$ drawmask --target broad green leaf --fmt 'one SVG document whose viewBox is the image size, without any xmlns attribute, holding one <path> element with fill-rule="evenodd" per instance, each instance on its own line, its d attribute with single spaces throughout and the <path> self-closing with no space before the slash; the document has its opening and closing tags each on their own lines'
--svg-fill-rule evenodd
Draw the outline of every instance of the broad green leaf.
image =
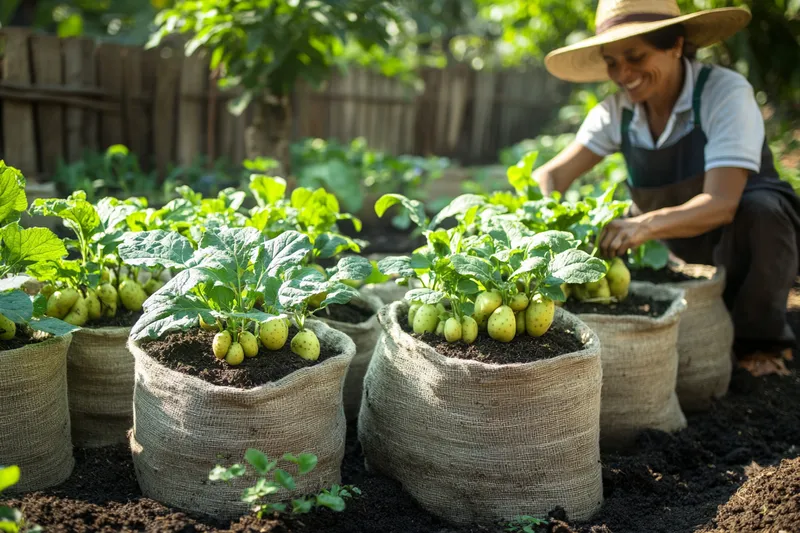
<svg viewBox="0 0 800 533">
<path fill-rule="evenodd" d="M 549 249 L 555 254 L 560 253 L 572 248 L 575 248 L 578 244 L 572 234 L 568 232 L 552 230 L 539 233 L 527 239 L 527 250 L 542 249 Z"/>
<path fill-rule="evenodd" d="M 177 268 L 183 269 L 190 265 L 195 251 L 190 241 L 185 237 L 175 232 L 162 230 L 155 230 L 141 232 L 127 233 L 122 243 L 118 247 L 117 252 L 122 260 L 129 265 L 134 266 Z"/>
<path fill-rule="evenodd" d="M 420 301 L 426 304 L 430 304 L 434 305 L 443 300 L 447 295 L 443 292 L 426 288 L 420 288 L 418 289 L 412 289 L 407 292 L 403 298 L 407 301 Z"/>
<path fill-rule="evenodd" d="M 5 265 L 9 272 L 16 273 L 22 272 L 28 267 L 40 262 L 55 261 L 66 256 L 67 251 L 62 240 L 47 228 L 36 227 L 23 229 L 19 224 L 13 222 L 0 230 L 0 239 L 2 243 L 2 250 L 0 254 L 0 258 Z"/>
<path fill-rule="evenodd" d="M 463 279 L 459 280 L 456 288 L 460 294 L 471 295 L 476 294 L 480 292 L 480 288 L 477 283 L 470 279 Z"/>
<path fill-rule="evenodd" d="M 405 256 L 388 256 L 378 261 L 378 268 L 380 272 L 386 275 L 396 275 L 402 277 L 416 277 L 416 272 L 411 266 L 411 257 Z"/>
<path fill-rule="evenodd" d="M 305 514 L 311 511 L 313 507 L 313 501 L 305 499 L 293 499 L 292 502 L 292 512 L 298 514 Z"/>
<path fill-rule="evenodd" d="M 531 257 L 523 261 L 519 267 L 508 277 L 511 281 L 521 275 L 533 272 L 536 277 L 544 273 L 549 264 L 547 259 L 540 257 Z"/>
<path fill-rule="evenodd" d="M 423 254 L 417 253 L 413 253 L 410 260 L 410 265 L 412 269 L 419 270 L 423 270 L 432 268 L 433 264 L 430 258 Z"/>
<path fill-rule="evenodd" d="M 353 167 L 338 159 L 334 159 L 319 163 L 302 165 L 298 173 L 298 184 L 303 187 L 312 188 L 321 187 L 334 192 L 346 211 L 356 213 L 361 210 L 363 202 L 363 194 L 361 189 L 360 178 Z"/>
<path fill-rule="evenodd" d="M 669 262 L 669 248 L 661 242 L 652 240 L 644 243 L 634 250 L 631 250 L 628 255 L 631 268 L 648 268 L 656 270 L 660 270 L 667 266 Z"/>
<path fill-rule="evenodd" d="M 248 448 L 245 453 L 245 460 L 262 476 L 268 474 L 270 467 L 270 462 L 267 456 L 259 450 L 252 448 Z"/>
<path fill-rule="evenodd" d="M 277 237 L 266 242 L 263 246 L 263 255 L 259 256 L 258 261 L 262 261 L 267 265 L 265 273 L 270 276 L 277 276 L 290 267 L 295 264 L 299 264 L 311 250 L 311 244 L 307 236 L 301 233 L 294 231 L 287 231 Z"/>
<path fill-rule="evenodd" d="M 492 265 L 487 261 L 477 257 L 460 254 L 454 254 L 450 259 L 454 268 L 459 274 L 472 277 L 485 284 L 493 282 Z"/>
<path fill-rule="evenodd" d="M 80 328 L 56 318 L 50 317 L 43 317 L 41 318 L 34 318 L 28 322 L 29 326 L 33 329 L 57 336 L 62 336 L 77 330 Z"/>
<path fill-rule="evenodd" d="M 93 233 L 99 229 L 101 221 L 98 213 L 94 206 L 85 199 L 85 191 L 76 191 L 66 199 L 54 198 L 47 199 L 37 198 L 33 203 L 30 210 L 33 215 L 55 216 L 60 218 L 64 221 L 64 225 L 88 241 Z"/>
<path fill-rule="evenodd" d="M 328 287 L 328 282 L 306 279 L 293 279 L 284 283 L 279 290 L 278 295 L 278 301 L 282 307 L 291 308 L 299 306 L 312 296 L 326 292 Z"/>
<path fill-rule="evenodd" d="M 17 221 L 19 217 L 28 207 L 28 203 L 25 190 L 26 182 L 20 171 L 12 167 L 6 166 L 4 162 L 0 159 L 0 226 L 8 223 Z"/>
<path fill-rule="evenodd" d="M 426 218 L 424 207 L 422 203 L 416 200 L 412 200 L 401 194 L 390 193 L 384 195 L 376 201 L 374 208 L 377 215 L 380 217 L 391 207 L 397 204 L 401 204 L 406 209 L 411 220 L 420 227 L 426 224 Z"/>
<path fill-rule="evenodd" d="M 198 253 L 202 258 L 198 265 L 216 270 L 227 270 L 234 283 L 249 267 L 251 262 L 257 259 L 263 248 L 264 236 L 256 229 L 251 227 L 237 228 L 224 227 L 206 230 L 199 244 Z"/>
<path fill-rule="evenodd" d="M 357 281 L 361 281 L 367 278 L 372 272 L 373 267 L 369 260 L 362 256 L 348 256 L 340 260 L 337 265 L 337 272 L 330 277 L 330 281 L 352 280 Z"/>
<path fill-rule="evenodd" d="M 288 490 L 294 490 L 296 487 L 293 477 L 289 473 L 284 470 L 278 468 L 274 470 L 274 477 L 275 481 Z"/>
<path fill-rule="evenodd" d="M 173 277 L 160 289 L 153 294 L 178 296 L 187 294 L 193 289 L 202 283 L 217 280 L 217 275 L 212 269 L 198 268 L 189 268 L 179 272 Z M 149 301 L 145 301 L 145 310 L 149 304 Z"/>
<path fill-rule="evenodd" d="M 133 340 L 140 340 L 145 338 L 156 339 L 168 332 L 179 330 L 185 330 L 198 325 L 199 321 L 198 316 L 200 312 L 209 310 L 208 305 L 187 296 L 182 293 L 177 295 L 161 294 L 157 292 L 148 298 L 144 313 L 134 325 L 130 335 Z M 180 275 L 189 271 L 183 271 Z"/>
<path fill-rule="evenodd" d="M 431 228 L 435 228 L 445 220 L 451 217 L 461 214 L 466 214 L 472 208 L 479 207 L 485 205 L 487 201 L 484 197 L 474 194 L 463 194 L 454 199 L 433 218 L 430 225 Z"/>
<path fill-rule="evenodd" d="M 566 301 L 566 296 L 560 286 L 560 284 L 549 285 L 545 283 L 537 287 L 537 292 L 543 296 L 552 300 L 561 302 Z"/>
<path fill-rule="evenodd" d="M 13 466 L 0 467 L 0 492 L 18 483 L 20 478 L 20 468 L 16 465 L 11 465 Z"/>
<path fill-rule="evenodd" d="M 368 277 L 364 280 L 364 284 L 377 284 L 384 283 L 391 280 L 392 278 L 382 273 L 378 267 L 378 262 L 374 260 L 370 261 L 372 267 L 372 271 Z"/>
<path fill-rule="evenodd" d="M 13 290 L 0 293 L 0 314 L 16 323 L 25 323 L 29 321 L 33 314 L 33 304 L 29 295 L 20 290 Z"/>
<path fill-rule="evenodd" d="M 138 211 L 137 206 L 125 202 L 113 197 L 104 197 L 97 202 L 96 208 L 102 224 L 106 231 L 124 228 L 128 216 L 132 215 Z"/>
<path fill-rule="evenodd" d="M 303 475 L 311 471 L 316 467 L 318 460 L 317 456 L 315 454 L 303 453 L 297 456 L 290 454 L 285 454 L 283 457 L 284 460 L 298 465 L 298 474 Z"/>
<path fill-rule="evenodd" d="M 317 236 L 314 242 L 314 249 L 317 250 L 317 255 L 322 259 L 326 259 L 334 257 L 345 251 L 350 250 L 357 253 L 360 251 L 360 246 L 352 240 L 341 235 L 337 235 L 328 233 L 324 233 Z"/>
<path fill-rule="evenodd" d="M 358 290 L 350 286 L 343 283 L 335 282 L 329 289 L 327 296 L 320 305 L 320 307 L 324 307 L 333 304 L 345 305 L 355 298 L 359 298 L 360 294 Z"/>
<path fill-rule="evenodd" d="M 340 512 L 345 509 L 345 502 L 341 497 L 323 493 L 316 495 L 317 504 L 321 506 L 326 507 L 334 511 Z"/>
<path fill-rule="evenodd" d="M 607 271 L 607 267 L 604 261 L 592 256 L 581 250 L 575 249 L 570 249 L 555 256 L 550 265 L 550 270 L 549 274 L 553 277 L 572 284 L 580 284 L 597 281 L 604 277 Z"/>
</svg>

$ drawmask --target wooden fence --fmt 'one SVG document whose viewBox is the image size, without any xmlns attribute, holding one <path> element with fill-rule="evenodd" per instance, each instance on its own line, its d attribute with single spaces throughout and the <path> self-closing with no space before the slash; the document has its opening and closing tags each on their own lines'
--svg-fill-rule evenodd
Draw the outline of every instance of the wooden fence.
<svg viewBox="0 0 800 533">
<path fill-rule="evenodd" d="M 33 178 L 50 176 L 61 160 L 76 161 L 87 150 L 100 150 L 120 142 L 139 155 L 143 167 L 165 170 L 170 163 L 189 164 L 201 153 L 213 158 L 224 156 L 237 163 L 245 157 L 244 134 L 249 112 L 237 117 L 226 111 L 226 101 L 233 96 L 219 91 L 209 78 L 207 58 L 200 52 L 186 59 L 180 46 L 168 44 L 151 50 L 81 39 L 35 34 L 24 28 L 0 29 L 0 123 L 0 157 Z M 444 69 L 422 71 L 425 89 L 419 94 L 401 82 L 358 69 L 334 76 L 319 92 L 301 86 L 293 96 L 294 139 L 312 136 L 347 141 L 363 135 L 371 146 L 397 154 L 437 155 L 451 157 L 463 164 L 494 163 L 499 149 L 539 133 L 542 124 L 562 102 L 567 93 L 556 79 L 538 70 L 523 72 L 476 72 L 460 65 Z"/>
</svg>

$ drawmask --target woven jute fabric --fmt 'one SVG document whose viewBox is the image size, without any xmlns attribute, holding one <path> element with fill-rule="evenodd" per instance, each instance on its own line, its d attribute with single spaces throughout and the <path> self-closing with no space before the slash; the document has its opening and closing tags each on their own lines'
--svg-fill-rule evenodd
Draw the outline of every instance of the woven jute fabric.
<svg viewBox="0 0 800 533">
<path fill-rule="evenodd" d="M 374 295 L 381 299 L 384 304 L 389 304 L 398 301 L 403 300 L 406 294 L 414 286 L 403 286 L 399 285 L 394 281 L 387 281 L 387 282 L 372 284 L 367 284 L 360 288 L 361 295 Z"/>
<path fill-rule="evenodd" d="M 731 354 L 734 340 L 734 325 L 722 297 L 726 281 L 726 273 L 723 267 L 687 264 L 676 267 L 679 271 L 702 279 L 696 280 L 663 284 L 684 290 L 687 306 L 680 323 L 678 341 L 679 364 L 676 390 L 681 406 L 685 412 L 698 412 L 708 409 L 713 402 L 726 394 L 731 380 L 732 366 Z"/>
<path fill-rule="evenodd" d="M 280 459 L 285 454 L 313 453 L 319 458 L 316 468 L 306 475 L 296 477 L 296 491 L 279 491 L 263 501 L 276 501 L 327 487 L 341 480 L 340 470 L 345 448 L 346 424 L 342 401 L 342 389 L 346 370 L 355 353 L 355 345 L 349 337 L 315 320 L 307 320 L 305 325 L 316 333 L 322 346 L 332 348 L 337 355 L 309 367 L 302 368 L 277 381 L 249 389 L 213 385 L 199 378 L 168 369 L 146 354 L 140 347 L 139 341 L 129 341 L 129 348 L 135 359 L 134 425 L 130 441 L 136 476 L 144 495 L 169 506 L 226 519 L 234 518 L 248 512 L 250 507 L 241 501 L 243 489 L 254 485 L 257 478 L 252 467 L 248 466 L 247 475 L 229 483 L 208 481 L 208 474 L 217 465 L 228 467 L 236 463 L 246 464 L 244 454 L 248 448 L 254 448 L 279 461 L 279 466 L 295 476 L 295 466 Z"/>
<path fill-rule="evenodd" d="M 661 301 L 669 301 L 670 305 L 664 314 L 656 318 L 640 315 L 577 314 L 600 337 L 603 373 L 600 444 L 603 450 L 625 449 L 633 445 L 638 434 L 644 429 L 656 429 L 671 433 L 687 426 L 687 422 L 675 392 L 678 366 L 677 340 L 680 321 L 686 306 L 683 290 L 632 281 L 629 292 Z"/>
<path fill-rule="evenodd" d="M 351 323 L 324 318 L 324 314 L 316 318 L 329 326 L 347 335 L 354 341 L 356 348 L 356 353 L 350 364 L 345 380 L 343 395 L 345 414 L 348 421 L 355 420 L 358 416 L 361 401 L 364 375 L 371 359 L 378 338 L 382 330 L 377 318 L 377 313 L 384 304 L 378 296 L 367 293 L 358 298 L 353 299 L 349 304 L 373 313 L 369 319 L 360 323 Z"/>
<path fill-rule="evenodd" d="M 564 507 L 570 519 L 588 519 L 601 505 L 603 500 L 599 444 L 599 419 L 602 372 L 598 337 L 575 316 L 557 308 L 553 327 L 569 327 L 586 345 L 578 352 L 523 364 L 498 365 L 447 357 L 403 331 L 400 321 L 408 309 L 407 303 L 397 302 L 382 308 L 379 317 L 383 330 L 365 378 L 358 430 L 368 468 L 399 481 L 405 490 L 427 510 L 453 523 L 491 523 L 497 519 L 511 519 L 517 515 L 543 516 L 558 505 Z"/>
<path fill-rule="evenodd" d="M 67 334 L 15 349 L 0 352 L 0 465 L 19 465 L 21 472 L 20 482 L 6 490 L 10 492 L 41 490 L 61 483 L 71 475 L 75 464 L 71 436 L 67 389 L 67 353 L 73 334 Z"/>
<path fill-rule="evenodd" d="M 75 446 L 91 448 L 127 442 L 127 430 L 133 426 L 134 359 L 127 347 L 131 327 L 83 328 L 75 332 L 68 354 L 68 380 L 69 402 L 73 442 Z"/>
</svg>

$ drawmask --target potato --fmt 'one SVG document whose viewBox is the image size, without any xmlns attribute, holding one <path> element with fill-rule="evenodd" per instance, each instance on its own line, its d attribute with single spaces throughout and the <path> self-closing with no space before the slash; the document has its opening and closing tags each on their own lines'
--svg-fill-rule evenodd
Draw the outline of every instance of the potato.
<svg viewBox="0 0 800 533">
<path fill-rule="evenodd" d="M 631 279 L 631 275 L 629 270 L 621 258 L 615 257 L 612 261 L 608 272 L 606 276 L 609 289 L 610 295 L 621 301 L 627 298 Z"/>
<path fill-rule="evenodd" d="M 437 318 L 438 322 L 437 327 L 435 331 L 436 336 L 444 337 L 445 324 L 445 320 L 440 319 L 442 318 Z"/>
<path fill-rule="evenodd" d="M 435 305 L 435 306 L 440 315 L 443 314 L 447 313 L 447 309 L 445 307 L 443 303 L 440 302 Z"/>
<path fill-rule="evenodd" d="M 40 294 L 41 294 L 48 298 L 55 292 L 55 286 L 49 283 L 45 284 L 44 284 L 40 290 Z"/>
<path fill-rule="evenodd" d="M 413 331 L 418 334 L 429 333 L 435 332 L 438 325 L 438 311 L 434 305 L 427 304 L 423 304 L 416 313 L 414 317 L 413 327 Z"/>
<path fill-rule="evenodd" d="M 591 297 L 589 291 L 585 285 L 577 284 L 570 286 L 570 296 L 579 301 L 585 301 Z"/>
<path fill-rule="evenodd" d="M 611 295 L 606 277 L 598 281 L 595 289 L 590 293 L 592 298 L 600 300 L 604 303 L 610 303 L 610 299 Z"/>
<path fill-rule="evenodd" d="M 475 307 L 475 314 L 484 316 L 488 318 L 496 309 L 502 305 L 502 295 L 496 291 L 487 291 L 479 294 L 476 299 L 474 307 Z"/>
<path fill-rule="evenodd" d="M 476 340 L 478 333 L 478 325 L 474 318 L 469 316 L 466 316 L 461 319 L 462 333 L 461 340 L 467 344 L 471 344 Z"/>
<path fill-rule="evenodd" d="M 413 302 L 409 305 L 408 316 L 408 326 L 413 327 L 414 316 L 419 309 L 422 305 L 422 302 Z"/>
<path fill-rule="evenodd" d="M 259 349 L 257 340 L 255 336 L 252 332 L 246 331 L 242 331 L 239 335 L 239 339 L 238 341 L 242 348 L 246 357 L 255 357 L 258 353 Z"/>
<path fill-rule="evenodd" d="M 516 325 L 516 335 L 523 335 L 526 331 L 525 312 L 524 310 L 519 312 L 515 313 Z"/>
<path fill-rule="evenodd" d="M 88 313 L 88 318 L 91 320 L 99 320 L 102 316 L 102 310 L 101 303 L 97 294 L 95 290 L 91 288 L 87 288 L 85 297 Z"/>
<path fill-rule="evenodd" d="M 221 359 L 225 358 L 232 343 L 232 338 L 231 333 L 227 330 L 223 330 L 215 335 L 212 344 L 212 349 L 216 358 Z"/>
<path fill-rule="evenodd" d="M 306 329 L 299 332 L 292 338 L 291 345 L 290 344 L 292 352 L 304 359 L 314 361 L 318 359 L 320 354 L 320 346 L 318 338 L 313 331 Z"/>
<path fill-rule="evenodd" d="M 87 302 L 83 296 L 80 293 L 75 303 L 63 319 L 65 322 L 79 327 L 85 325 L 89 318 Z"/>
<path fill-rule="evenodd" d="M 487 326 L 487 331 L 490 337 L 501 342 L 511 342 L 514 338 L 516 334 L 516 319 L 513 311 L 509 306 L 501 305 L 493 312 L 489 318 Z"/>
<path fill-rule="evenodd" d="M 447 342 L 456 342 L 462 338 L 462 323 L 456 318 L 452 317 L 448 318 L 444 324 L 444 336 Z"/>
<path fill-rule="evenodd" d="M 131 311 L 141 311 L 143 307 L 143 304 L 148 297 L 147 294 L 139 283 L 131 279 L 125 279 L 119 286 L 118 292 L 122 305 L 127 309 Z"/>
<path fill-rule="evenodd" d="M 72 288 L 64 288 L 66 289 L 57 290 L 48 298 L 46 310 L 45 314 L 50 317 L 63 319 L 68 314 L 80 295 L 76 289 Z"/>
<path fill-rule="evenodd" d="M 487 327 L 489 315 L 485 315 L 476 313 L 473 314 L 473 318 L 476 322 L 477 327 L 481 331 L 485 331 Z"/>
<path fill-rule="evenodd" d="M 13 339 L 16 333 L 16 326 L 14 322 L 10 319 L 0 314 L 0 340 L 4 340 L 7 341 Z"/>
<path fill-rule="evenodd" d="M 143 286 L 145 293 L 149 296 L 156 292 L 166 284 L 164 282 L 154 278 L 150 278 Z"/>
<path fill-rule="evenodd" d="M 549 330 L 554 318 L 555 306 L 553 301 L 540 295 L 536 295 L 531 301 L 525 312 L 525 319 L 526 331 L 530 336 L 539 337 L 543 335 Z"/>
<path fill-rule="evenodd" d="M 284 347 L 287 341 L 289 331 L 287 321 L 279 317 L 273 317 L 262 322 L 259 327 L 259 338 L 266 349 L 275 351 Z"/>
<path fill-rule="evenodd" d="M 237 342 L 232 342 L 225 357 L 225 362 L 233 366 L 239 365 L 243 362 L 244 358 L 244 353 L 243 348 L 241 344 Z"/>
<path fill-rule="evenodd" d="M 511 299 L 509 306 L 515 313 L 522 311 L 528 306 L 529 300 L 525 293 L 516 293 Z"/>
</svg>

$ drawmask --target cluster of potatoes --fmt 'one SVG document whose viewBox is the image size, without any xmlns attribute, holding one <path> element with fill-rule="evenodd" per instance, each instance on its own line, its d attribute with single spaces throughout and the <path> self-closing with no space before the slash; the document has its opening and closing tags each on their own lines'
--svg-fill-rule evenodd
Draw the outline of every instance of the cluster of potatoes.
<svg viewBox="0 0 800 533">
<path fill-rule="evenodd" d="M 608 271 L 605 277 L 596 282 L 591 282 L 583 284 L 571 284 L 564 287 L 566 295 L 579 301 L 585 301 L 590 300 L 594 302 L 609 304 L 613 301 L 622 302 L 628 297 L 631 275 L 629 270 L 622 259 L 617 257 L 612 260 Z"/>
<path fill-rule="evenodd" d="M 228 329 L 220 329 L 219 325 L 206 323 L 201 316 L 200 321 L 201 327 L 208 331 L 217 331 L 213 339 L 212 348 L 214 356 L 233 366 L 241 364 L 245 357 L 255 357 L 258 353 L 261 345 L 267 350 L 276 351 L 282 349 L 288 340 L 290 322 L 288 318 L 282 317 L 273 317 L 259 323 L 256 328 L 256 334 L 246 329 L 241 329 L 233 333 Z M 290 347 L 292 352 L 304 359 L 314 361 L 318 359 L 320 354 L 320 346 L 319 339 L 313 331 L 308 329 L 301 329 L 291 340 Z"/>
<path fill-rule="evenodd" d="M 435 305 L 411 302 L 408 313 L 408 323 L 416 334 L 434 333 L 445 338 L 447 342 L 453 343 L 459 341 L 469 344 L 474 343 L 479 331 L 485 330 L 492 339 L 506 343 L 511 342 L 515 337 L 525 334 L 534 337 L 540 337 L 548 331 L 553 321 L 555 310 L 554 302 L 537 294 L 530 299 L 523 291 L 512 295 L 505 304 L 500 291 L 492 290 L 480 293 L 475 300 L 474 311 L 471 316 L 463 316 L 460 321 L 440 303 Z"/>
</svg>

